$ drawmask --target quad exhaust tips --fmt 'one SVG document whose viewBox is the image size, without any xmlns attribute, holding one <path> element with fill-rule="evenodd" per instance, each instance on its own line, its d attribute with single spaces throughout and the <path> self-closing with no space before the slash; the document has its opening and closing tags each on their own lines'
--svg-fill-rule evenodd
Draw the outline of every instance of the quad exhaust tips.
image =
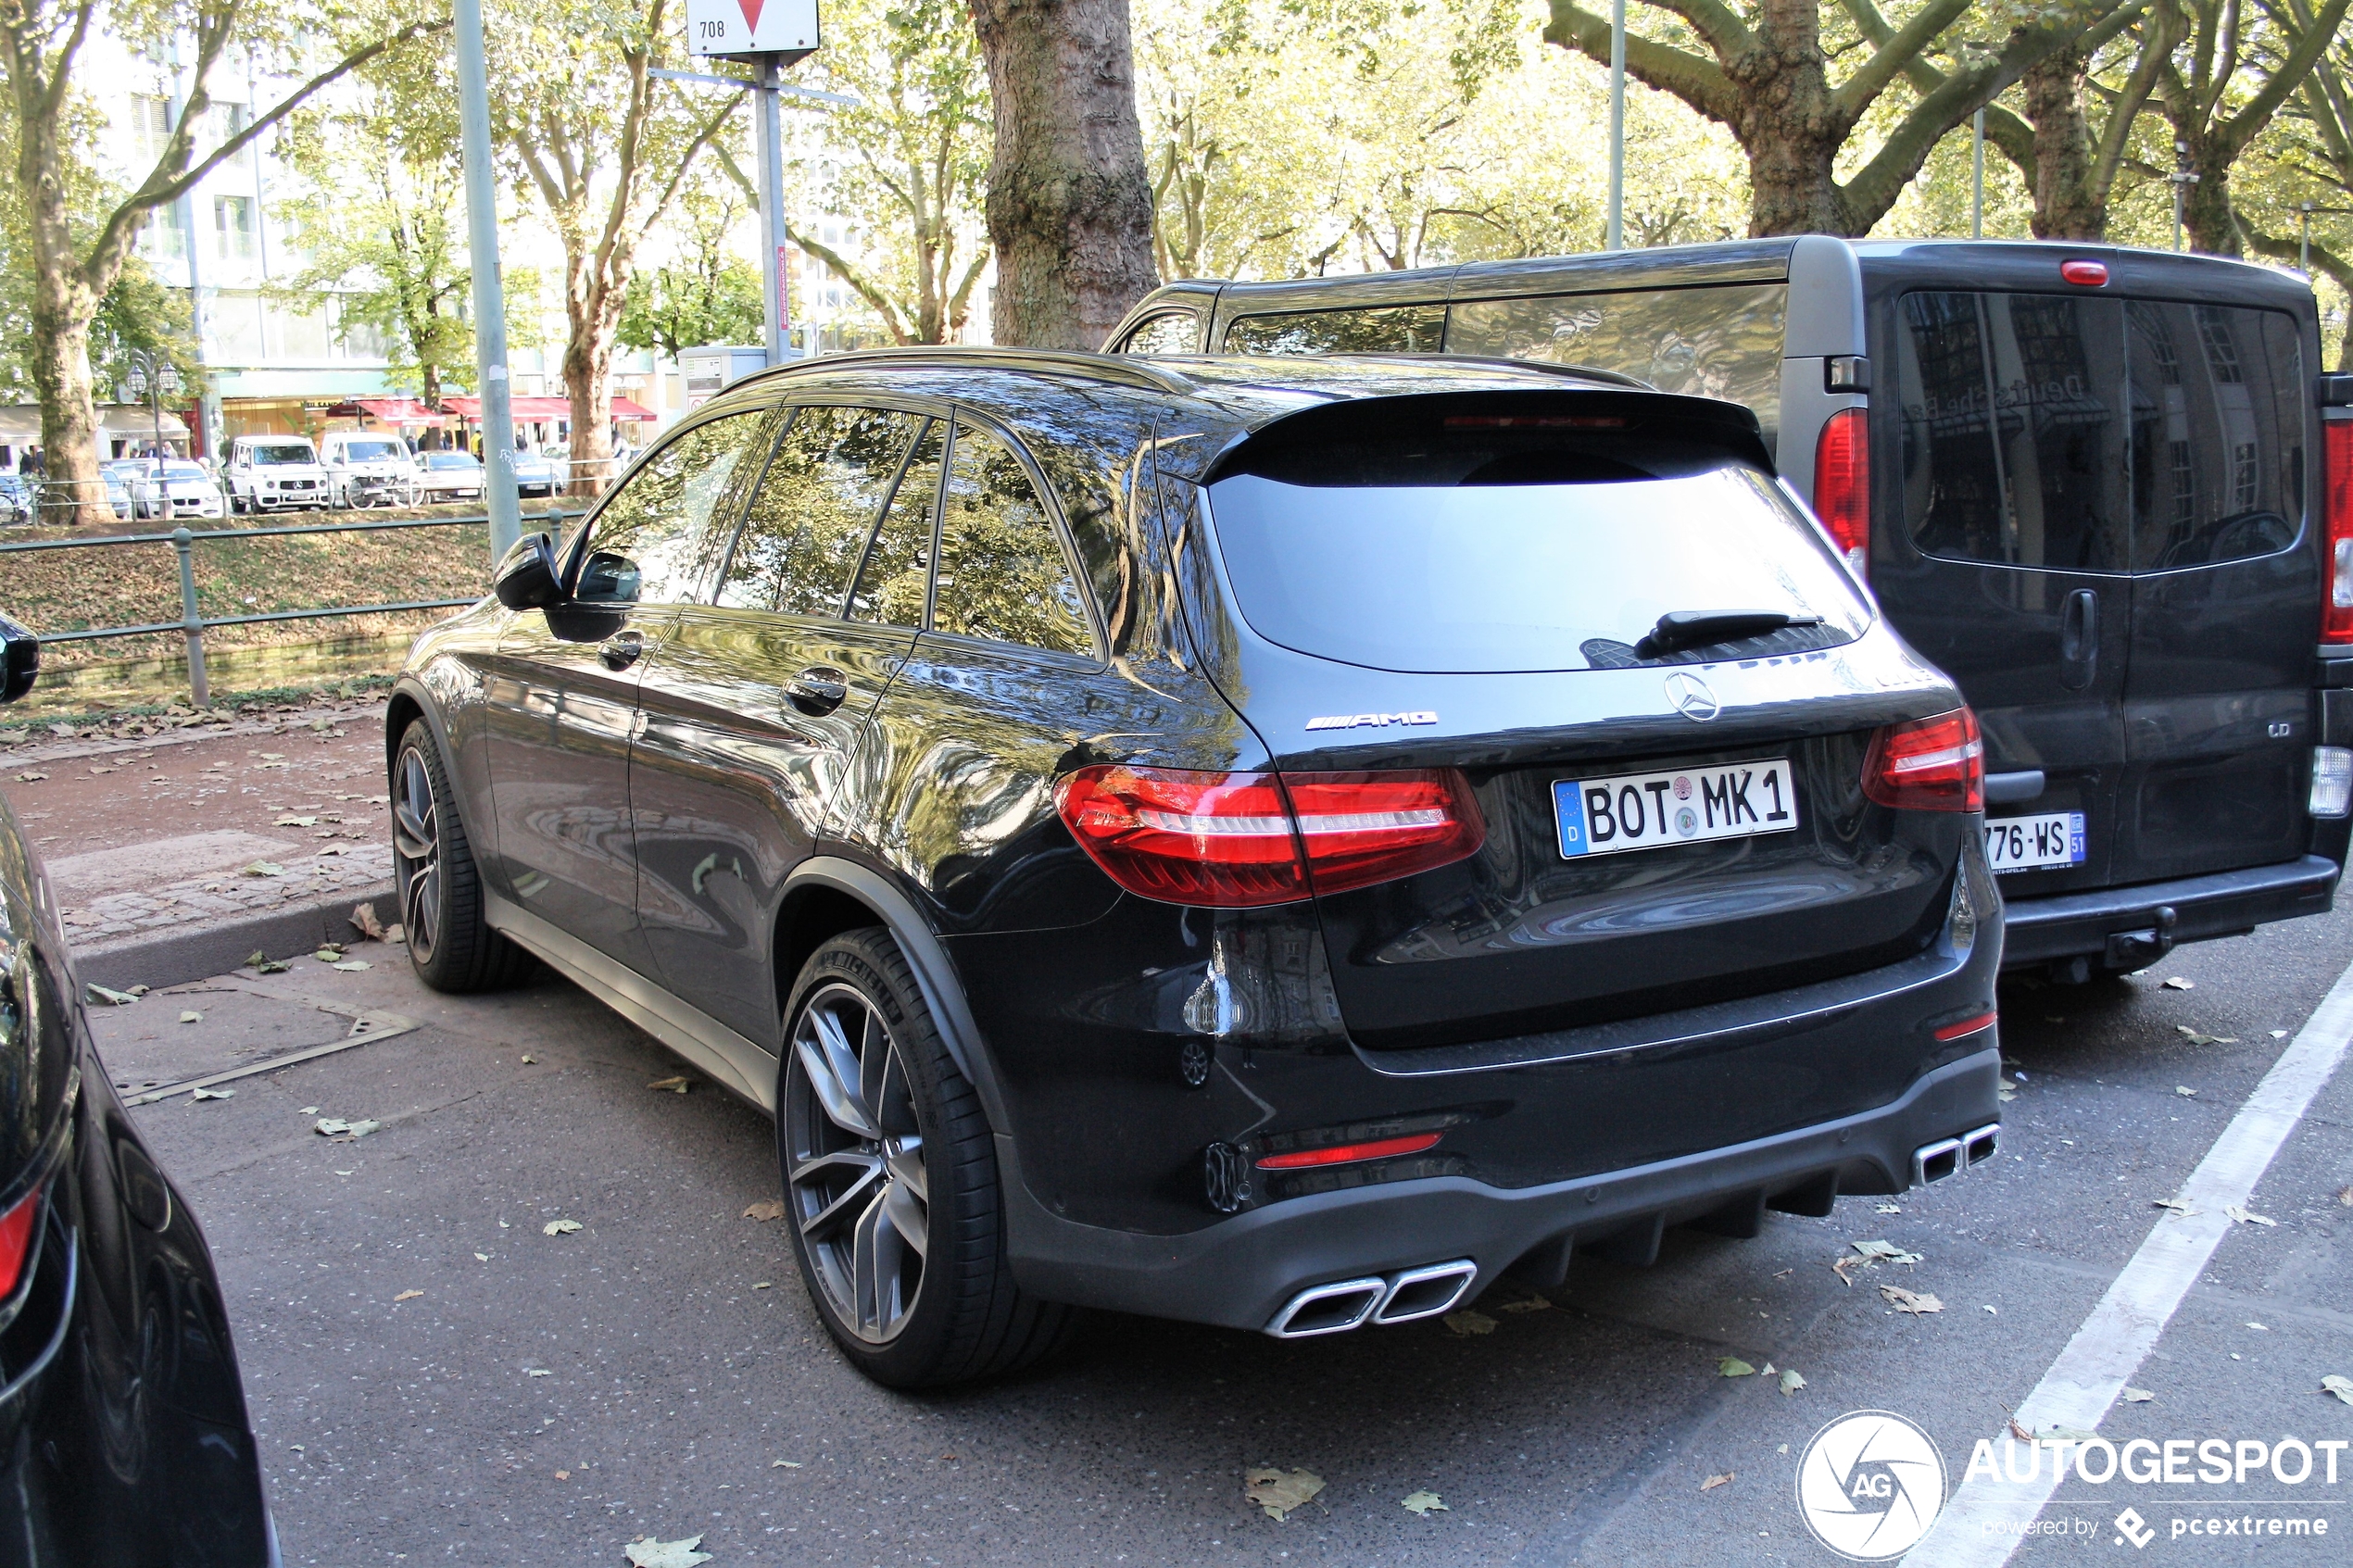
<svg viewBox="0 0 2353 1568">
<path fill-rule="evenodd" d="M 1919 1147 L 1912 1155 L 1912 1185 L 1919 1185 L 1938 1182 L 1991 1159 L 1998 1150 L 1999 1123 L 1988 1125 L 1957 1137 L 1944 1139 Z"/>
<path fill-rule="evenodd" d="M 1453 1309 L 1477 1279 L 1478 1266 L 1472 1260 L 1463 1259 L 1401 1271 L 1387 1276 L 1369 1276 L 1312 1286 L 1294 1295 L 1263 1331 L 1275 1337 L 1296 1338 L 1350 1331 L 1369 1322 L 1390 1324 L 1440 1315 Z"/>
</svg>

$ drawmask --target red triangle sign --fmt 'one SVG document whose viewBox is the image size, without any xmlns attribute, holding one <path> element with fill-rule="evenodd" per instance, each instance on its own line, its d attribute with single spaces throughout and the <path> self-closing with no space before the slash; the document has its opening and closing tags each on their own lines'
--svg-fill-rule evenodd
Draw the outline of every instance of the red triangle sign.
<svg viewBox="0 0 2353 1568">
<path fill-rule="evenodd" d="M 748 29 L 756 36 L 759 20 L 766 0 L 738 0 L 739 6 L 746 20 Z"/>
</svg>

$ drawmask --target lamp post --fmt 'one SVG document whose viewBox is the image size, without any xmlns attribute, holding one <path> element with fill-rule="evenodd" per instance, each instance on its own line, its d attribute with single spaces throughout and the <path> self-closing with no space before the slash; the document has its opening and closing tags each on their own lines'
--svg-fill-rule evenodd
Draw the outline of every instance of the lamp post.
<svg viewBox="0 0 2353 1568">
<path fill-rule="evenodd" d="M 168 511 L 169 492 L 164 481 L 164 448 L 160 422 L 161 402 L 166 395 L 176 396 L 182 386 L 178 371 L 166 356 L 154 351 L 133 348 L 126 354 L 128 368 L 123 379 L 125 388 L 134 399 L 150 401 L 153 427 L 151 453 L 155 488 L 158 495 L 158 511 Z"/>
</svg>

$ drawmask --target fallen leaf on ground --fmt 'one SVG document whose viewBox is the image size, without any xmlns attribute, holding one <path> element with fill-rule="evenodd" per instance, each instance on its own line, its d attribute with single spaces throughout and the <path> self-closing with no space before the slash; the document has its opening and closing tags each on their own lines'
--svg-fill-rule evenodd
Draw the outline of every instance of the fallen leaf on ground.
<svg viewBox="0 0 2353 1568">
<path fill-rule="evenodd" d="M 1782 1394 L 1786 1396 L 1806 1386 L 1806 1382 L 1799 1373 L 1793 1369 L 1783 1369 L 1780 1375 L 1780 1387 Z"/>
<path fill-rule="evenodd" d="M 648 1083 L 646 1087 L 649 1090 L 673 1092 L 681 1095 L 687 1094 L 691 1081 L 684 1075 L 676 1075 Z"/>
<path fill-rule="evenodd" d="M 384 928 L 383 940 L 394 944 L 405 944 L 405 925 L 396 922 Z"/>
<path fill-rule="evenodd" d="M 1426 1490 L 1417 1490 L 1401 1499 L 1401 1506 L 1420 1517 L 1427 1518 L 1431 1512 L 1451 1512 L 1436 1493 Z"/>
<path fill-rule="evenodd" d="M 1286 1472 L 1272 1468 L 1254 1468 L 1246 1473 L 1245 1500 L 1262 1507 L 1269 1517 L 1279 1521 L 1315 1497 L 1326 1486 L 1322 1478 L 1303 1469 Z"/>
<path fill-rule="evenodd" d="M 2273 1219 L 2255 1213 L 2240 1206 L 2227 1206 L 2224 1211 L 2228 1217 L 2236 1223 L 2245 1224 L 2248 1223 L 2275 1228 L 2278 1223 Z"/>
<path fill-rule="evenodd" d="M 2343 1206 L 2353 1208 L 2353 1185 L 2349 1185 L 2337 1192 L 2336 1197 L 2339 1203 Z"/>
<path fill-rule="evenodd" d="M 1996 1307 L 1991 1304 L 1985 1304 L 1982 1309 L 1990 1314 L 1998 1315 L 1998 1311 Z"/>
<path fill-rule="evenodd" d="M 2017 1441 L 2032 1442 L 2033 1436 L 2012 1416 L 2007 1423 L 2009 1433 Z"/>
<path fill-rule="evenodd" d="M 314 959 L 322 963 L 333 963 L 345 958 L 341 944 L 325 944 L 311 954 Z"/>
<path fill-rule="evenodd" d="M 372 966 L 368 960 L 346 960 L 332 964 L 333 969 L 342 972 L 352 972 L 371 970 Z"/>
<path fill-rule="evenodd" d="M 128 988 L 128 994 L 135 998 L 146 996 L 150 993 L 151 987 L 143 984 L 133 985 Z"/>
<path fill-rule="evenodd" d="M 182 1024 L 197 1023 L 202 1022 L 202 1014 L 195 1010 L 183 1010 L 179 1016 L 178 1022 Z"/>
<path fill-rule="evenodd" d="M 1850 1243 L 1855 1251 L 1867 1259 L 1882 1259 L 1904 1265 L 1916 1265 L 1924 1260 L 1924 1255 L 1908 1251 L 1897 1245 L 1883 1239 Z"/>
<path fill-rule="evenodd" d="M 2176 1085 L 2175 1092 L 2179 1097 L 2189 1098 L 2196 1098 L 2198 1091 L 2188 1086 Z"/>
<path fill-rule="evenodd" d="M 2185 1218 L 2196 1216 L 2200 1211 L 2196 1210 L 2185 1200 L 2178 1198 L 2153 1200 L 2153 1206 L 2167 1210 L 2177 1217 Z"/>
<path fill-rule="evenodd" d="M 2270 1037 L 2275 1039 L 2286 1038 L 2288 1032 L 2283 1029 L 2273 1029 L 2269 1032 Z"/>
<path fill-rule="evenodd" d="M 2339 1374 L 2329 1374 L 2322 1377 L 2321 1386 L 2323 1391 L 2331 1393 L 2348 1405 L 2353 1405 L 2353 1380 Z"/>
<path fill-rule="evenodd" d="M 1854 1283 L 1849 1269 L 1869 1266 L 1869 1260 L 1853 1255 L 1843 1255 L 1834 1261 L 1831 1266 L 1842 1281 L 1851 1288 Z"/>
<path fill-rule="evenodd" d="M 1466 1309 L 1446 1314 L 1441 1320 L 1447 1328 L 1459 1336 L 1492 1334 L 1497 1326 L 1497 1321 L 1473 1310 Z"/>
<path fill-rule="evenodd" d="M 1883 1215 L 1899 1214 L 1903 1211 L 1899 1205 L 1882 1204 L 1877 1207 L 1877 1213 Z"/>
<path fill-rule="evenodd" d="M 1702 1483 L 1699 1489 L 1703 1492 L 1728 1485 L 1735 1479 L 1736 1473 L 1727 1473 L 1712 1475 Z"/>
<path fill-rule="evenodd" d="M 273 862 L 258 860 L 240 868 L 241 874 L 258 877 L 278 877 L 283 874 L 283 867 Z"/>
<path fill-rule="evenodd" d="M 421 1298 L 425 1294 L 422 1290 L 411 1289 L 397 1293 L 393 1299 L 396 1303 Z"/>
<path fill-rule="evenodd" d="M 571 1473 L 566 1470 L 558 1470 L 553 1473 L 556 1479 L 568 1481 L 571 1477 Z"/>
<path fill-rule="evenodd" d="M 553 1375 L 550 1369 L 526 1369 L 527 1377 L 544 1377 Z"/>
<path fill-rule="evenodd" d="M 44 771 L 27 771 L 17 774 L 18 781 L 27 783 L 46 780 L 50 775 Z"/>
<path fill-rule="evenodd" d="M 191 1099 L 195 1100 L 204 1100 L 223 1099 L 234 1097 L 235 1090 L 231 1089 L 196 1088 L 191 1094 Z"/>
<path fill-rule="evenodd" d="M 2185 991 L 2195 988 L 2194 982 L 2183 977 L 2175 976 L 2168 978 L 2161 983 L 2163 987 L 2172 989 Z"/>
<path fill-rule="evenodd" d="M 535 1063 L 535 1058 L 529 1054 L 523 1054 L 521 1059 L 522 1063 L 527 1065 Z"/>
<path fill-rule="evenodd" d="M 2245 1326 L 2250 1329 L 2268 1332 L 2267 1326 L 2252 1320 L 2245 1323 Z"/>
<path fill-rule="evenodd" d="M 353 1139 L 367 1135 L 379 1129 L 382 1123 L 372 1120 L 348 1121 L 339 1118 L 323 1118 L 314 1123 L 314 1132 L 325 1136 Z"/>
<path fill-rule="evenodd" d="M 2000 1103 L 2009 1103 L 2017 1098 L 2012 1084 L 2007 1080 L 2001 1080 L 1996 1098 Z"/>
<path fill-rule="evenodd" d="M 2193 1046 L 2206 1046 L 2240 1043 L 2235 1037 L 2227 1037 L 2207 1035 L 2185 1025 L 2175 1025 L 2177 1031 Z"/>
<path fill-rule="evenodd" d="M 744 1210 L 742 1217 L 762 1223 L 782 1218 L 786 1211 L 786 1206 L 782 1199 L 771 1199 L 753 1203 Z"/>
<path fill-rule="evenodd" d="M 543 1227 L 543 1235 L 552 1236 L 578 1232 L 584 1228 L 580 1222 L 568 1219 L 560 1219 L 547 1223 Z"/>
<path fill-rule="evenodd" d="M 691 1568 L 712 1560 L 712 1554 L 697 1550 L 703 1536 L 698 1535 L 673 1542 L 660 1542 L 649 1535 L 629 1543 L 624 1548 L 625 1555 L 634 1568 Z"/>
<path fill-rule="evenodd" d="M 1718 1359 L 1718 1374 L 1727 1378 L 1735 1378 L 1755 1374 L 1756 1369 L 1750 1363 L 1735 1356 L 1726 1356 Z"/>
<path fill-rule="evenodd" d="M 2154 1401 L 2155 1396 L 2151 1391 L 2127 1386 L 2121 1389 L 2120 1397 L 2123 1402 L 2132 1403 L 2139 1403 Z"/>
<path fill-rule="evenodd" d="M 1914 1315 L 1940 1312 L 1943 1309 L 1942 1301 L 1931 1293 L 1915 1293 L 1899 1286 L 1882 1285 L 1880 1288 L 1884 1298 L 1898 1311 Z"/>
<path fill-rule="evenodd" d="M 248 956 L 242 966 L 262 974 L 283 972 L 290 967 L 286 961 L 269 960 L 265 951 L 258 949 Z"/>
<path fill-rule="evenodd" d="M 120 991 L 91 982 L 84 985 L 88 1000 L 112 1006 L 126 1006 L 133 1004 L 138 998 L 128 992 Z"/>
<path fill-rule="evenodd" d="M 751 1289 L 758 1291 L 773 1288 L 773 1281 L 761 1281 L 752 1284 Z"/>
<path fill-rule="evenodd" d="M 482 1252 L 477 1251 L 473 1255 L 477 1261 L 485 1262 L 489 1261 L 489 1255 Z"/>
<path fill-rule="evenodd" d="M 1536 1296 L 1503 1302 L 1500 1310 L 1516 1313 L 1525 1313 L 1553 1309 L 1554 1305 L 1547 1298 Z"/>
<path fill-rule="evenodd" d="M 355 907 L 348 918 L 351 924 L 368 939 L 382 941 L 386 937 L 386 931 L 371 903 L 362 903 Z"/>
<path fill-rule="evenodd" d="M 799 1461 L 793 1461 L 778 1459 L 772 1461 L 772 1468 L 782 1468 L 794 1469 L 802 1468 L 803 1464 Z"/>
<path fill-rule="evenodd" d="M 308 828 L 317 825 L 319 819 L 314 815 L 301 815 L 286 814 L 275 819 L 273 825 Z"/>
</svg>

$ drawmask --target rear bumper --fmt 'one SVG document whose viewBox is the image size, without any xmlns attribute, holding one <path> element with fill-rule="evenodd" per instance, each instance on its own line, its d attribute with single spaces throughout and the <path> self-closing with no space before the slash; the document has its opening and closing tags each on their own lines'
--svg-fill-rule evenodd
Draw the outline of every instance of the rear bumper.
<svg viewBox="0 0 2353 1568">
<path fill-rule="evenodd" d="M 2237 935 L 2264 923 L 2329 911 L 2343 869 L 2335 859 L 2309 854 L 2296 860 L 2166 882 L 2006 901 L 2004 967 L 2012 968 L 2060 959 L 2106 956 L 2111 936 L 2157 929 L 2162 909 L 2173 909 L 2171 942 L 2178 943 Z"/>
<path fill-rule="evenodd" d="M 1732 1234 L 1748 1234 L 1773 1202 L 1796 1211 L 1826 1213 L 1836 1192 L 1894 1193 L 1911 1185 L 1914 1150 L 1995 1122 L 1999 1082 L 1999 1044 L 1989 1035 L 1986 1048 L 1922 1075 L 1896 1101 L 1856 1115 L 1677 1159 L 1530 1187 L 1506 1189 L 1456 1175 L 1382 1184 L 1298 1198 L 1252 1210 L 1202 1230 L 1176 1236 L 1146 1235 L 1077 1223 L 1047 1211 L 1018 1179 L 1004 1182 L 1012 1266 L 1025 1288 L 1051 1300 L 1247 1329 L 1263 1329 L 1295 1293 L 1307 1286 L 1466 1257 L 1478 1262 L 1477 1289 L 1524 1259 L 1543 1273 L 1564 1266 L 1575 1243 L 1608 1238 L 1639 1261 L 1664 1225 L 1705 1218 Z M 1010 1141 L 1000 1135 L 1000 1169 L 1018 1170 Z"/>
</svg>

